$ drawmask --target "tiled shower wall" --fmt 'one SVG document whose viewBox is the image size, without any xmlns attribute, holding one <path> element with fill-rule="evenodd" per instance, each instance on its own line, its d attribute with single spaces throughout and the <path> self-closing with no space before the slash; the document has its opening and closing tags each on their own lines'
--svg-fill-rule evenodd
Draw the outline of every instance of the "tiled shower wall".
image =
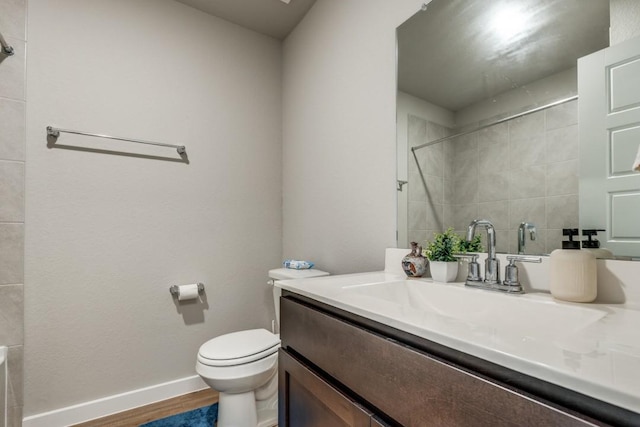
<svg viewBox="0 0 640 427">
<path fill-rule="evenodd" d="M 408 231 L 407 236 L 409 242 L 415 241 L 424 246 L 426 240 L 432 238 L 434 232 L 442 232 L 449 224 L 445 222 L 445 204 L 450 205 L 453 199 L 453 168 L 454 148 L 451 140 L 416 150 L 415 155 L 409 150 L 408 159 L 408 196 L 407 223 Z M 452 134 L 451 129 L 413 115 L 409 115 L 407 139 L 408 149 Z"/>
<path fill-rule="evenodd" d="M 526 241 L 526 253 L 548 253 L 561 246 L 563 228 L 578 228 L 578 199 L 579 147 L 577 123 L 577 100 L 428 147 L 417 151 L 420 166 L 427 182 L 426 189 L 422 183 L 413 156 L 409 155 L 409 239 L 424 243 L 425 238 L 431 238 L 433 231 L 440 231 L 452 225 L 461 235 L 473 219 L 482 218 L 490 220 L 497 230 L 497 249 L 501 252 L 517 253 L 517 229 L 521 222 L 534 223 L 537 230 L 536 241 Z M 452 131 L 417 117 L 409 117 L 409 146 L 415 146 Z"/>
<path fill-rule="evenodd" d="M 26 26 L 26 0 L 0 0 L 0 30 L 15 51 L 14 56 L 6 56 L 0 53 L 0 259 L 0 346 L 9 346 L 8 359 L 9 381 L 8 404 L 8 426 L 13 427 L 22 426 L 23 387 L 24 301 L 23 295 L 24 257 L 24 181 L 25 159 L 25 78 Z"/>
</svg>

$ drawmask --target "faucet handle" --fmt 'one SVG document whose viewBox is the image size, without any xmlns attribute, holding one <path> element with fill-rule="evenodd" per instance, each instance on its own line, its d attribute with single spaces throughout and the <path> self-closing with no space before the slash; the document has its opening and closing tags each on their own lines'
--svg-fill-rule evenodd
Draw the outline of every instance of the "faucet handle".
<svg viewBox="0 0 640 427">
<path fill-rule="evenodd" d="M 522 287 L 519 281 L 518 273 L 518 269 L 515 263 L 518 262 L 523 262 L 542 263 L 542 257 L 528 256 L 507 256 L 507 259 L 509 262 L 505 269 L 505 279 L 503 282 L 503 286 L 510 290 L 511 292 L 522 293 L 523 291 Z"/>
<path fill-rule="evenodd" d="M 461 253 L 459 254 L 453 254 L 454 257 L 460 259 L 469 261 L 468 270 L 468 274 L 465 282 L 472 284 L 482 282 L 482 278 L 480 272 L 480 266 L 477 261 L 479 254 L 471 253 Z"/>
<path fill-rule="evenodd" d="M 519 255 L 517 256 L 508 256 L 505 258 L 509 261 L 509 265 L 512 266 L 517 262 L 526 262 L 539 263 L 543 262 L 541 257 L 533 256 L 525 256 Z"/>
</svg>

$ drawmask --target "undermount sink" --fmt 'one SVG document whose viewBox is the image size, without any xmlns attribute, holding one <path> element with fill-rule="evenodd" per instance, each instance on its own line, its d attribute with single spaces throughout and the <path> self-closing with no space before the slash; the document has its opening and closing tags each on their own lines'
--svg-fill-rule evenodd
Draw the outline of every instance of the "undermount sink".
<svg viewBox="0 0 640 427">
<path fill-rule="evenodd" d="M 495 292 L 468 288 L 461 284 L 442 284 L 416 280 L 402 280 L 402 281 L 346 286 L 342 288 L 341 296 L 345 302 L 364 305 L 370 310 L 383 314 L 402 313 L 403 317 L 419 325 L 425 325 L 437 323 L 458 323 L 460 327 L 473 329 L 479 333 L 498 333 L 518 336 L 522 340 L 532 339 L 536 340 L 553 341 L 574 333 L 605 316 L 606 311 L 569 304 L 556 302 L 548 295 L 527 294 L 523 295 L 506 295 Z"/>
</svg>

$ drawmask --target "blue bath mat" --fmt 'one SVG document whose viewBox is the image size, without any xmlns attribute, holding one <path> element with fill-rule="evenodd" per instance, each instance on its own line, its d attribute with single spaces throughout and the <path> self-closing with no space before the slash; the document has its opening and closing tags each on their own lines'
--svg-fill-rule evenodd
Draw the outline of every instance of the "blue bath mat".
<svg viewBox="0 0 640 427">
<path fill-rule="evenodd" d="M 185 412 L 143 424 L 139 427 L 212 427 L 217 419 L 218 405 L 217 403 L 212 405 Z"/>
</svg>

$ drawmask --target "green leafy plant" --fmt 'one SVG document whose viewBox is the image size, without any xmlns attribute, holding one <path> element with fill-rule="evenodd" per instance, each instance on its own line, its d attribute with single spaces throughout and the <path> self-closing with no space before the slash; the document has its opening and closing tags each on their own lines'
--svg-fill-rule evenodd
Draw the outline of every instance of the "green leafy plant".
<svg viewBox="0 0 640 427">
<path fill-rule="evenodd" d="M 481 241 L 481 235 L 477 233 L 474 237 L 471 242 L 468 242 L 463 238 L 460 239 L 460 252 L 481 252 L 484 250 Z"/>
<path fill-rule="evenodd" d="M 434 233 L 434 237 L 432 241 L 428 241 L 425 250 L 425 254 L 430 261 L 435 261 L 452 262 L 457 260 L 453 255 L 454 253 L 463 252 L 461 245 L 462 239 L 453 230 L 453 228 L 449 228 L 443 233 Z"/>
</svg>

